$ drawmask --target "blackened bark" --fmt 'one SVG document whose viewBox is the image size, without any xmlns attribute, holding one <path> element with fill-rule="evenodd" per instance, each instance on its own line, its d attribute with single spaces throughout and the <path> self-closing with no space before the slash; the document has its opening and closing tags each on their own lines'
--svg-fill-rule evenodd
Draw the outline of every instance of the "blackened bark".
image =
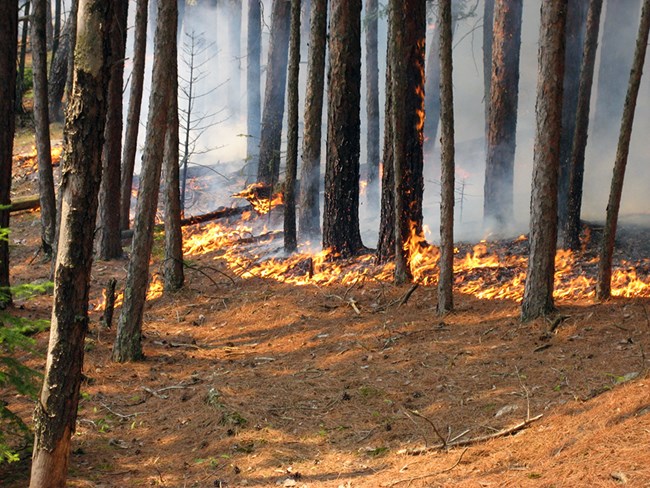
<svg viewBox="0 0 650 488">
<path fill-rule="evenodd" d="M 487 138 L 490 97 L 490 89 L 492 73 L 492 56 L 493 34 L 493 27 L 495 0 L 485 0 L 484 6 L 483 23 L 483 69 L 484 91 L 485 130 L 485 134 Z"/>
<path fill-rule="evenodd" d="M 359 194 L 360 110 L 361 56 L 361 0 L 332 0 L 331 4 L 329 64 L 327 152 L 326 162 L 324 215 L 323 224 L 323 247 L 343 256 L 349 256 L 357 253 L 363 248 L 359 227 Z"/>
<path fill-rule="evenodd" d="M 611 284 L 612 262 L 620 203 L 628 155 L 637 100 L 647 48 L 650 28 L 650 0 L 644 0 L 643 5 L 632 68 L 630 75 L 621 124 L 620 132 L 608 204 L 600 258 L 596 297 L 600 300 L 607 300 L 611 294 Z"/>
<path fill-rule="evenodd" d="M 530 235 L 530 249 L 524 297 L 522 304 L 522 320 L 528 321 L 554 311 L 553 292 L 557 231 L 557 186 L 559 166 L 559 150 L 560 144 L 565 45 L 564 40 L 567 10 L 567 0 L 548 0 L 542 3 L 538 60 L 538 78 L 536 108 L 537 123 L 534 150 L 534 161 L 531 202 Z"/>
<path fill-rule="evenodd" d="M 378 0 L 368 0 L 366 4 L 366 19 L 365 26 L 366 56 L 365 60 L 366 74 L 366 109 L 367 131 L 366 149 L 367 153 L 367 181 L 368 203 L 374 209 L 378 201 L 380 156 L 380 132 L 379 89 L 378 46 Z"/>
<path fill-rule="evenodd" d="M 72 91 L 74 68 L 74 55 L 71 54 L 75 52 L 77 25 L 78 0 L 71 0 L 69 15 L 70 23 L 67 40 L 68 44 L 68 51 L 70 54 L 68 57 L 68 61 L 67 76 L 65 90 L 65 94 L 66 104 L 70 100 Z"/>
<path fill-rule="evenodd" d="M 514 171 L 519 83 L 519 69 L 523 0 L 496 0 L 493 28 L 492 61 L 492 71 L 489 102 L 486 151 L 486 165 L 484 189 L 484 219 L 487 226 L 502 230 L 513 221 L 513 197 Z"/>
<path fill-rule="evenodd" d="M 260 92 L 261 74 L 260 76 L 261 69 L 260 65 L 261 57 L 261 0 L 248 0 L 247 59 L 247 163 L 250 169 L 258 158 L 259 150 L 261 125 L 261 96 Z M 251 177 L 251 169 L 247 172 Z"/>
<path fill-rule="evenodd" d="M 290 22 L 290 0 L 273 0 L 271 35 L 266 72 L 266 83 L 260 141 L 259 165 L 257 175 L 259 182 L 270 184 L 277 183 L 279 176 L 282 127 L 284 112 L 286 85 L 288 49 Z"/>
<path fill-rule="evenodd" d="M 64 144 L 66 157 L 63 161 L 61 190 L 62 200 L 60 239 L 56 260 L 55 284 L 49 346 L 43 385 L 35 413 L 35 437 L 30 484 L 32 488 L 60 487 L 65 486 L 70 449 L 70 436 L 75 430 L 83 361 L 85 336 L 88 328 L 88 297 L 98 193 L 101 176 L 101 155 L 106 114 L 106 95 L 108 79 L 107 60 L 109 45 L 107 29 L 109 4 L 101 0 L 80 0 L 80 20 L 77 36 L 75 82 L 72 96 L 67 112 Z"/>
<path fill-rule="evenodd" d="M 306 99 L 310 103 L 305 103 L 303 143 L 299 203 L 299 231 L 302 238 L 308 240 L 318 239 L 320 235 L 320 203 L 322 118 L 326 46 L 327 40 L 327 0 L 313 0 L 311 5 L 310 36 L 307 78 Z"/>
</svg>

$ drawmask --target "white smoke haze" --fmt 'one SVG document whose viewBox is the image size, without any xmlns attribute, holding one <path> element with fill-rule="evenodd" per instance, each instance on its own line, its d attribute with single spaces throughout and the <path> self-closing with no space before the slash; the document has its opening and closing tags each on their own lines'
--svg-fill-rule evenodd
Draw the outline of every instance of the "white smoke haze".
<svg viewBox="0 0 650 488">
<path fill-rule="evenodd" d="M 484 110 L 482 44 L 482 22 L 483 4 L 481 0 L 475 16 L 459 21 L 454 36 L 454 89 L 457 183 L 456 222 L 455 240 L 474 241 L 490 236 L 493 231 L 515 235 L 528 232 L 529 213 L 535 127 L 535 103 L 538 73 L 537 66 L 539 24 L 541 0 L 524 1 L 520 70 L 519 104 L 514 182 L 514 220 L 508 229 L 492 229 L 483 223 L 483 190 L 485 163 L 484 140 Z M 196 87 L 196 93 L 205 94 L 196 100 L 196 112 L 204 114 L 217 113 L 197 142 L 191 162 L 212 167 L 226 177 L 213 178 L 215 184 L 208 189 L 213 207 L 236 203 L 230 196 L 234 182 L 246 172 L 246 130 L 247 1 L 242 1 L 242 7 L 239 57 L 230 51 L 229 32 L 233 19 L 227 16 L 227 10 L 210 7 L 210 2 L 198 0 L 193 6 L 188 1 L 179 42 L 179 66 L 181 78 L 188 78 L 181 55 L 189 32 L 202 37 L 214 46 L 202 61 L 206 75 Z M 636 113 L 621 209 L 621 218 L 644 218 L 650 222 L 650 193 L 648 189 L 650 149 L 645 135 L 650 131 L 650 82 L 646 76 L 642 82 Z M 594 141 L 592 122 L 585 165 L 585 176 L 582 218 L 591 221 L 604 221 L 621 115 L 616 115 L 615 131 Z M 424 170 L 425 185 L 424 206 L 424 223 L 431 232 L 425 237 L 435 244 L 439 239 L 440 164 L 439 159 L 439 140 L 433 154 L 425 155 Z M 363 195 L 360 204 L 360 220 L 364 244 L 370 248 L 376 246 L 380 209 L 372 207 Z M 380 15 L 378 40 L 380 96 L 380 124 L 383 139 L 387 18 Z M 263 99 L 270 25 L 271 0 L 263 0 L 261 95 Z M 362 65 L 361 145 L 361 179 L 366 179 L 366 87 L 365 66 Z M 301 38 L 300 134 L 299 151 L 301 153 L 308 38 Z M 140 145 L 144 139 L 152 61 L 153 41 L 149 38 L 140 138 Z M 324 174 L 327 100 L 325 99 L 323 116 L 321 166 Z M 592 121 L 596 97 L 607 97 L 596 86 L 600 55 L 597 60 L 592 98 Z M 132 56 L 133 28 L 128 31 L 127 57 Z M 130 25 L 133 25 L 135 2 L 130 2 Z M 629 73 L 621 73 L 620 82 L 627 86 Z M 238 93 L 235 105 L 240 110 L 232 110 L 232 92 Z M 362 30 L 362 64 L 365 59 L 365 38 Z M 283 142 L 283 155 L 286 145 L 286 123 L 285 119 Z M 601 38 L 606 11 L 604 7 L 601 22 Z M 229 85 L 239 79 L 238 91 Z M 638 25 L 620 27 L 636 31 Z M 181 107 L 186 100 L 181 93 L 179 100 Z M 130 72 L 130 63 L 127 59 L 126 77 Z M 435 31 L 428 28 L 428 41 Z M 634 44 L 624 47 L 634 52 Z M 309 35 L 304 25 L 301 33 Z"/>
</svg>

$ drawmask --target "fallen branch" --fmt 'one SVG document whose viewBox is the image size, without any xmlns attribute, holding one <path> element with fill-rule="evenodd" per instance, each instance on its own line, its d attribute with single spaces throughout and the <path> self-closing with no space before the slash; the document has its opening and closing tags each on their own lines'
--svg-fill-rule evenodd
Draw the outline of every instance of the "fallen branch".
<svg viewBox="0 0 650 488">
<path fill-rule="evenodd" d="M 398 304 L 398 308 L 407 303 L 411 296 L 416 290 L 419 286 L 419 283 L 414 283 L 410 288 L 404 295 L 401 299 Z"/>
<path fill-rule="evenodd" d="M 451 467 L 438 471 L 414 477 L 400 479 L 387 484 L 381 485 L 383 486 L 392 487 L 398 484 L 406 482 L 410 485 L 412 482 L 445 473 L 451 471 L 459 465 L 462 460 L 465 453 L 467 452 L 468 448 L 465 448 L 460 455 L 458 459 Z"/>
<path fill-rule="evenodd" d="M 36 209 L 40 208 L 40 199 L 39 195 L 31 195 L 24 197 L 20 197 L 12 200 L 11 203 L 10 212 L 15 212 L 25 210 L 29 210 Z"/>
</svg>

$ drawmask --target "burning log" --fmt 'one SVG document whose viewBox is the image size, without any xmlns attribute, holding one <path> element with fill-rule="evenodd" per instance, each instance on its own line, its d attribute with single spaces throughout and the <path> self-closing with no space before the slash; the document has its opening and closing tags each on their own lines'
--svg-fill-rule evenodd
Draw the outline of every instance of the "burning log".
<svg viewBox="0 0 650 488">
<path fill-rule="evenodd" d="M 259 214 L 263 215 L 268 213 L 269 211 L 283 203 L 283 193 L 273 193 L 273 187 L 268 184 L 259 182 L 261 183 L 253 183 L 240 192 L 231 195 L 236 198 L 243 198 L 247 200 Z"/>
</svg>

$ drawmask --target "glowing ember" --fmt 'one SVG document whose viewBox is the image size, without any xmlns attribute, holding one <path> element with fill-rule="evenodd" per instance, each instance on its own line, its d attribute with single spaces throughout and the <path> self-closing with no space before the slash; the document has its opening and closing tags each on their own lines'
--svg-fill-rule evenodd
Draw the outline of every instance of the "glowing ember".
<svg viewBox="0 0 650 488">
<path fill-rule="evenodd" d="M 231 195 L 236 198 L 243 198 L 247 200 L 260 215 L 266 214 L 272 209 L 283 203 L 283 197 L 282 193 L 277 193 L 273 194 L 271 186 L 263 183 L 253 183 L 240 192 Z"/>
</svg>

